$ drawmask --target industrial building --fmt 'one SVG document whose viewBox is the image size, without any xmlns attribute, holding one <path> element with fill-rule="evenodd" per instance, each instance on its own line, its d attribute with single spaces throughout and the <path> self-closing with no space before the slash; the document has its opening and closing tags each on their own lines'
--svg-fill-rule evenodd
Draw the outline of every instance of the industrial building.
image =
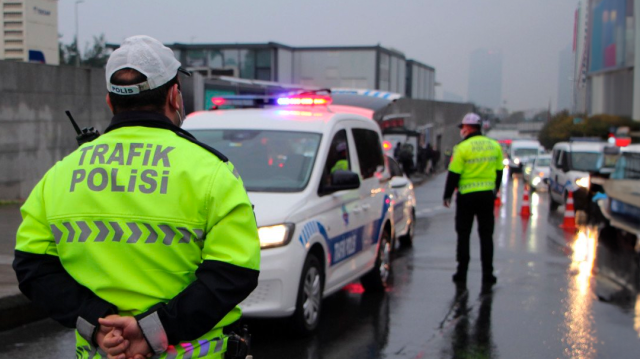
<svg viewBox="0 0 640 359">
<path fill-rule="evenodd" d="M 44 63 L 55 65 L 59 65 L 58 36 L 58 0 L 0 0 L 2 7 L 2 16 L 0 20 L 2 27 L 0 34 L 0 60 L 7 60 Z"/>
<path fill-rule="evenodd" d="M 205 99 L 203 103 L 207 104 L 210 97 L 241 93 L 253 93 L 257 84 L 325 88 L 369 89 L 398 94 L 409 98 L 431 100 L 435 100 L 435 69 L 429 66 L 414 60 L 408 60 L 401 51 L 378 46 L 293 47 L 274 42 L 246 44 L 169 44 L 182 64 L 192 71 L 197 72 L 204 77 Z M 237 78 L 236 82 L 220 81 L 221 76 Z M 238 86 L 243 80 L 247 80 L 245 86 Z M 109 43 L 109 47 L 118 47 Z"/>
</svg>

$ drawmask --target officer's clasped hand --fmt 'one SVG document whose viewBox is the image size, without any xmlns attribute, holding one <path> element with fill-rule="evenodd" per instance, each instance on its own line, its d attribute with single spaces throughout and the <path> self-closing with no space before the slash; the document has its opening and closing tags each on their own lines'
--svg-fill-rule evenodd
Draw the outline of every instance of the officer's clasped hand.
<svg viewBox="0 0 640 359">
<path fill-rule="evenodd" d="M 99 319 L 100 328 L 96 336 L 96 341 L 99 346 L 107 355 L 108 359 L 143 359 L 151 357 L 153 354 L 135 318 L 133 317 L 125 317 L 117 315 L 111 315 L 107 317 Z"/>
</svg>

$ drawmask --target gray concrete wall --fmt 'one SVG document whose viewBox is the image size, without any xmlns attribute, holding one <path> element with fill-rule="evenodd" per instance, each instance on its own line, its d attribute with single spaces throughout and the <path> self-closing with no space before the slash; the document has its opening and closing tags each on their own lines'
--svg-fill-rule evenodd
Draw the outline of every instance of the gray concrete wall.
<svg viewBox="0 0 640 359">
<path fill-rule="evenodd" d="M 83 68 L 0 61 L 0 199 L 25 199 L 37 182 L 53 164 L 77 148 L 74 129 L 65 114 L 65 109 L 71 112 L 81 128 L 93 126 L 103 132 L 110 120 L 111 113 L 105 103 L 106 87 L 103 69 Z"/>
<path fill-rule="evenodd" d="M 466 103 L 460 103 L 410 99 L 406 98 L 402 98 L 375 113 L 374 118 L 379 121 L 383 116 L 391 114 L 411 113 L 411 116 L 405 120 L 405 126 L 409 129 L 417 129 L 426 125 L 432 124 L 431 137 L 426 141 L 435 145 L 438 134 L 441 136 L 441 146 L 440 150 L 443 154 L 447 149 L 451 149 L 460 141 L 459 130 L 457 126 L 461 121 L 465 114 L 473 111 L 473 105 Z"/>
</svg>

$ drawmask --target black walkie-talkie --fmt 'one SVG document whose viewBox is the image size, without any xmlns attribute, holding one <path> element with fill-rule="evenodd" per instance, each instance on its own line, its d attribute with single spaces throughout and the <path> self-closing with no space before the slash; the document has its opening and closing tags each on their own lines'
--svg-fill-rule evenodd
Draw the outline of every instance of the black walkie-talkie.
<svg viewBox="0 0 640 359">
<path fill-rule="evenodd" d="M 86 127 L 81 130 L 71 115 L 70 111 L 64 111 L 69 118 L 77 134 L 76 139 L 79 146 L 85 143 L 90 142 L 99 137 L 100 133 L 92 127 Z"/>
</svg>

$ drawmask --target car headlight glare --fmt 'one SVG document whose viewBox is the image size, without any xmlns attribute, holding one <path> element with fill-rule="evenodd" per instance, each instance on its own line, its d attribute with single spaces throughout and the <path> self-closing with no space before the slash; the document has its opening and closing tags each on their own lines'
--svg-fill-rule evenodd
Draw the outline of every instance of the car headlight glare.
<svg viewBox="0 0 640 359">
<path fill-rule="evenodd" d="M 519 158 L 515 158 L 514 161 L 515 164 L 520 164 L 520 159 Z"/>
<path fill-rule="evenodd" d="M 535 177 L 532 181 L 533 186 L 536 186 L 541 183 L 541 178 L 539 177 Z"/>
<path fill-rule="evenodd" d="M 581 177 L 583 178 L 576 179 L 575 182 L 579 187 L 588 188 L 589 186 L 589 177 Z"/>
<path fill-rule="evenodd" d="M 282 224 L 270 226 L 260 227 L 258 228 L 258 232 L 260 243 L 261 248 L 267 248 L 278 247 L 283 246 L 289 243 L 293 234 L 294 229 L 294 225 L 290 223 Z"/>
<path fill-rule="evenodd" d="M 509 159 L 505 158 L 504 160 L 503 158 L 503 164 L 504 166 L 508 166 L 509 164 Z"/>
</svg>

